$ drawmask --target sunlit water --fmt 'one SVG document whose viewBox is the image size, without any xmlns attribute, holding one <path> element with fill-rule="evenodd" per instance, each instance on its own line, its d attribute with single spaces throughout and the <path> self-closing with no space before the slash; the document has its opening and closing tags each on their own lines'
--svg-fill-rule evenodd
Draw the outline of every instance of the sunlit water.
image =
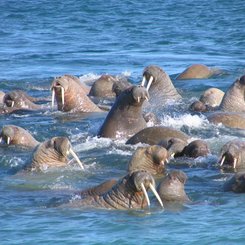
<svg viewBox="0 0 245 245">
<path fill-rule="evenodd" d="M 150 64 L 158 64 L 171 76 L 176 87 L 185 99 L 179 105 L 170 105 L 165 109 L 159 109 L 158 114 L 161 125 L 174 127 L 187 133 L 192 139 L 203 138 L 208 142 L 212 153 L 208 157 L 169 163 L 168 169 L 180 168 L 188 175 L 186 191 L 194 203 L 164 211 L 154 204 L 150 210 L 134 211 L 122 211 L 64 208 L 61 204 L 73 199 L 75 191 L 92 186 L 110 178 L 119 178 L 125 174 L 127 163 L 137 146 L 125 146 L 125 140 L 113 141 L 109 139 L 97 139 L 96 134 L 107 114 L 69 115 L 55 111 L 51 111 L 23 113 L 1 116 L 0 125 L 14 124 L 29 130 L 37 140 L 43 141 L 54 136 L 68 136 L 80 158 L 85 163 L 85 172 L 72 165 L 64 169 L 42 173 L 25 173 L 20 170 L 30 157 L 32 151 L 13 147 L 0 146 L 0 230 L 1 244 L 198 244 L 244 244 L 244 209 L 245 195 L 222 192 L 222 187 L 227 175 L 221 173 L 215 165 L 221 146 L 232 138 L 244 138 L 244 131 L 211 125 L 204 116 L 192 115 L 187 111 L 188 105 L 200 96 L 201 92 L 210 87 L 217 87 L 225 91 L 235 79 L 245 73 L 245 34 L 244 1 L 217 0 L 213 1 L 129 1 L 48 1 L 44 0 L 30 1 L 5 0 L 0 2 L 0 89 L 6 92 L 15 89 L 21 89 L 36 97 L 50 97 L 50 87 L 53 77 L 65 74 L 78 75 L 83 82 L 95 79 L 104 73 L 128 76 L 131 82 L 136 84 L 140 82 L 144 67 Z M 201 63 L 222 69 L 225 73 L 215 78 L 200 80 L 176 81 L 175 76 L 193 63 Z"/>
</svg>

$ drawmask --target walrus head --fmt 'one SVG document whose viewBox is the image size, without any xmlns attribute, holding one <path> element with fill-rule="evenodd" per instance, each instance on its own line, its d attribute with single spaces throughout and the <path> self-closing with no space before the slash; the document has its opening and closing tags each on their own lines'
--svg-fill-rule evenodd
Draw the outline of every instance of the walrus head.
<svg viewBox="0 0 245 245">
<path fill-rule="evenodd" d="M 132 89 L 132 94 L 133 104 L 136 105 L 141 106 L 144 101 L 147 100 L 148 102 L 149 98 L 149 94 L 148 92 L 144 87 L 140 86 L 133 86 Z"/>
<path fill-rule="evenodd" d="M 7 144 L 9 144 L 7 145 L 11 144 L 12 140 L 14 139 L 15 135 L 14 129 L 11 127 L 7 127 L 5 125 L 2 129 L 0 136 L 1 141 L 2 141 Z"/>
<path fill-rule="evenodd" d="M 5 95 L 3 100 L 5 105 L 8 107 L 14 107 L 19 108 L 28 109 L 30 108 L 30 104 L 34 104 L 33 103 L 25 97 L 22 93 L 18 93 L 18 91 L 13 91 L 6 94 Z"/>
<path fill-rule="evenodd" d="M 154 179 L 151 174 L 146 171 L 138 171 L 131 174 L 133 175 L 130 175 L 129 182 L 129 183 L 133 184 L 136 192 L 142 192 L 142 190 L 147 201 L 148 206 L 150 206 L 150 201 L 147 192 L 148 189 L 150 189 L 153 193 L 162 207 L 163 207 L 163 204 L 155 188 L 155 183 Z"/>
<path fill-rule="evenodd" d="M 205 156 L 209 154 L 210 152 L 209 148 L 206 142 L 202 140 L 195 140 L 191 142 L 184 148 L 183 153 L 183 155 L 189 157 L 196 158 L 200 156 Z"/>
</svg>

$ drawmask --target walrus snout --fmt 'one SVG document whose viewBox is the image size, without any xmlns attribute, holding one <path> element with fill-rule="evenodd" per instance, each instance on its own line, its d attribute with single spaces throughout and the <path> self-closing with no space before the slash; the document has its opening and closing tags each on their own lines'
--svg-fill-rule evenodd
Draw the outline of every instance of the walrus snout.
<svg viewBox="0 0 245 245">
<path fill-rule="evenodd" d="M 134 87 L 133 88 L 132 95 L 134 100 L 138 103 L 142 102 L 146 100 L 148 101 L 149 99 L 149 94 L 147 90 L 148 89 L 143 88 L 145 87 L 140 86 L 136 86 Z"/>
<path fill-rule="evenodd" d="M 12 94 L 5 94 L 3 101 L 6 106 L 9 107 L 14 107 L 15 104 L 13 96 L 10 95 Z"/>
<path fill-rule="evenodd" d="M 235 169 L 237 166 L 237 162 L 238 158 L 237 158 L 232 154 L 229 152 L 225 152 L 220 159 L 218 163 L 219 163 L 221 168 L 231 168 Z"/>
</svg>

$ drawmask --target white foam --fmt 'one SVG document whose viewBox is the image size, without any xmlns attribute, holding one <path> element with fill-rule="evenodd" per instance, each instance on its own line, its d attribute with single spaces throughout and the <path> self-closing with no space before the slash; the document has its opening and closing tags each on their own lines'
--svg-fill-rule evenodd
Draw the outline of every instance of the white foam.
<svg viewBox="0 0 245 245">
<path fill-rule="evenodd" d="M 80 81 L 83 82 L 88 85 L 92 85 L 90 84 L 92 83 L 100 77 L 101 75 L 96 74 L 92 73 L 88 73 L 88 74 L 83 75 L 79 77 Z"/>
</svg>

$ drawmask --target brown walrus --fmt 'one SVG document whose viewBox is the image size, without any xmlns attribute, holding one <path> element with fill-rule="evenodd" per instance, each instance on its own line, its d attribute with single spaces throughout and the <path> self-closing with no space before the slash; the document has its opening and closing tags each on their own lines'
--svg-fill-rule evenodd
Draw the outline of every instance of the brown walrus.
<svg viewBox="0 0 245 245">
<path fill-rule="evenodd" d="M 208 115 L 207 118 L 209 121 L 210 122 L 216 124 L 222 124 L 227 127 L 241 129 L 245 129 L 245 113 L 240 113 L 226 112 L 216 111 L 218 112 L 214 112 Z"/>
<path fill-rule="evenodd" d="M 89 96 L 99 97 L 108 98 L 113 98 L 119 95 L 120 92 L 118 91 L 123 91 L 128 88 L 132 86 L 133 85 L 129 83 L 126 78 L 114 77 L 116 76 L 108 75 L 101 75 L 93 84 L 89 93 Z"/>
<path fill-rule="evenodd" d="M 244 113 L 245 111 L 245 75 L 243 75 L 232 84 L 226 92 L 224 96 L 220 105 L 219 109 L 226 112 L 233 112 Z"/>
<path fill-rule="evenodd" d="M 212 69 L 206 66 L 207 65 L 199 64 L 194 64 L 192 65 L 186 69 L 176 77 L 177 80 L 190 79 L 202 79 L 211 77 L 213 75 L 219 71 L 216 69 Z"/>
<path fill-rule="evenodd" d="M 98 195 L 90 195 L 87 191 L 85 195 L 82 191 L 81 199 L 77 199 L 71 202 L 71 206 L 87 207 L 92 208 L 115 209 L 125 210 L 132 209 L 141 209 L 150 206 L 150 201 L 147 192 L 148 189 L 152 190 L 154 195 L 155 195 L 161 206 L 163 206 L 162 202 L 155 188 L 155 182 L 153 177 L 148 172 L 144 171 L 137 171 L 127 175 L 121 179 L 115 184 L 113 184 L 112 188 L 106 192 Z"/>
<path fill-rule="evenodd" d="M 225 182 L 223 187 L 224 189 L 224 191 L 231 191 L 237 193 L 244 193 L 245 191 L 245 171 L 236 173 Z"/>
<path fill-rule="evenodd" d="M 237 140 L 233 140 L 228 142 L 221 148 L 220 155 L 219 163 L 221 168 L 226 169 L 244 169 L 245 167 L 245 141 Z"/>
<path fill-rule="evenodd" d="M 168 100 L 177 100 L 181 99 L 181 95 L 178 93 L 171 80 L 167 73 L 165 72 L 159 67 L 155 65 L 150 65 L 145 68 L 143 72 L 143 79 L 141 85 L 144 86 L 146 82 L 146 89 L 148 90 L 150 97 L 149 103 L 152 105 L 164 105 L 164 103 Z"/>
<path fill-rule="evenodd" d="M 68 155 L 71 154 L 75 159 L 81 168 L 84 169 L 83 165 L 80 161 L 78 157 L 73 150 L 71 146 L 71 144 L 67 137 L 54 137 L 41 143 L 35 148 L 32 158 L 31 163 L 31 165 L 26 166 L 27 171 L 28 170 L 35 171 L 44 171 L 50 168 L 57 167 L 63 167 L 67 166 L 68 162 Z"/>
<path fill-rule="evenodd" d="M 40 142 L 39 142 L 26 130 L 20 127 L 13 125 L 4 125 L 0 134 L 0 138 L 1 138 L 3 142 L 9 145 L 15 145 L 24 147 L 33 148 L 37 146 Z"/>
<path fill-rule="evenodd" d="M 183 171 L 177 170 L 173 170 L 165 176 L 158 186 L 157 191 L 160 197 L 163 202 L 163 204 L 167 202 L 190 202 L 190 200 L 185 191 L 184 187 L 187 180 L 187 176 L 186 175 Z"/>
<path fill-rule="evenodd" d="M 138 86 L 132 86 L 121 93 L 117 98 L 107 116 L 105 120 L 98 133 L 98 137 L 117 138 L 127 138 L 131 136 L 147 126 L 144 118 L 142 112 L 142 105 L 145 100 L 148 100 L 149 96 L 147 91 L 144 87 Z"/>
<path fill-rule="evenodd" d="M 165 174 L 165 165 L 168 161 L 168 153 L 166 149 L 162 147 L 157 145 L 153 145 L 153 146 L 142 147 L 138 147 L 136 151 L 134 153 L 131 159 L 128 164 L 128 172 L 131 173 L 140 170 L 144 170 L 149 172 L 150 174 L 155 175 L 161 175 Z"/>
<path fill-rule="evenodd" d="M 144 128 L 133 136 L 127 140 L 126 144 L 130 144 L 145 143 L 151 145 L 156 145 L 162 140 L 170 138 L 177 138 L 187 141 L 189 138 L 186 134 L 180 131 L 169 127 L 159 126 L 154 126 L 152 127 Z"/>
<path fill-rule="evenodd" d="M 87 92 L 84 88 L 80 82 L 80 80 L 76 77 L 69 75 L 65 75 L 54 79 L 51 86 L 52 94 L 52 108 L 54 105 L 54 98 L 56 98 L 58 109 L 58 110 L 66 112 L 100 112 L 101 110 L 97 105 L 93 103 L 91 99 L 87 96 Z"/>
</svg>

